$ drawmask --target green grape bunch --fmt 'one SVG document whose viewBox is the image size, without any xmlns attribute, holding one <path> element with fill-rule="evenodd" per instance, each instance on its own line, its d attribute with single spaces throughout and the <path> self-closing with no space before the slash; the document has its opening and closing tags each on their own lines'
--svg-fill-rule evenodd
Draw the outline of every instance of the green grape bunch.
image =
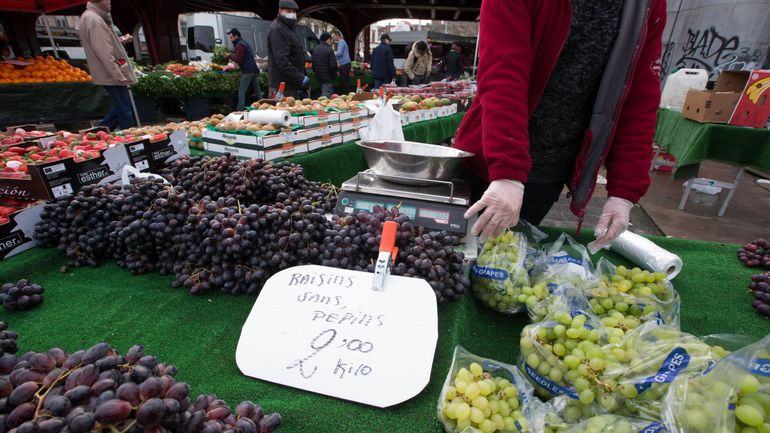
<svg viewBox="0 0 770 433">
<path fill-rule="evenodd" d="M 770 433 L 770 334 L 763 339 L 723 358 L 718 364 L 701 376 L 679 378 L 672 383 L 665 399 L 664 415 L 666 422 L 675 433 Z"/>
<path fill-rule="evenodd" d="M 671 327 L 659 325 L 653 322 L 648 322 L 618 343 L 605 346 L 602 350 L 611 353 L 614 362 L 609 362 L 602 375 L 604 399 L 610 399 L 617 403 L 612 413 L 654 421 L 661 420 L 664 399 L 672 381 L 681 376 L 686 377 L 702 374 L 728 354 L 724 348 L 707 344 L 698 338 Z"/>
<path fill-rule="evenodd" d="M 498 237 L 485 242 L 471 272 L 471 282 L 473 291 L 477 298 L 486 306 L 496 311 L 506 313 L 515 313 L 525 308 L 519 301 L 519 296 L 522 292 L 522 288 L 530 285 L 528 271 L 525 265 L 527 246 L 526 238 L 518 232 L 506 231 Z"/>
<path fill-rule="evenodd" d="M 455 360 L 446 381 L 439 400 L 438 409 L 438 418 L 443 422 L 446 433 L 527 433 L 531 431 L 526 414 L 532 391 L 528 383 L 519 376 L 515 367 L 489 360 L 485 360 L 468 353 L 458 346 L 455 352 Z"/>
<path fill-rule="evenodd" d="M 591 417 L 563 431 L 563 433 L 661 433 L 666 432 L 665 426 L 661 423 L 657 421 L 653 422 L 625 417 L 609 414 Z"/>
<path fill-rule="evenodd" d="M 592 311 L 600 317 L 607 317 L 616 312 L 637 318 L 639 322 L 652 321 L 672 326 L 678 326 L 679 318 L 679 297 L 671 284 L 666 279 L 666 273 L 650 272 L 636 267 L 629 269 L 624 266 L 619 265 L 611 272 L 602 276 L 599 283 L 589 288 L 586 295 L 589 299 Z M 600 268 L 612 268 L 612 265 L 605 261 L 600 264 Z"/>
<path fill-rule="evenodd" d="M 599 379 L 607 363 L 606 355 L 602 348 L 608 341 L 606 330 L 594 317 L 589 321 L 589 315 L 577 309 L 556 312 L 552 315 L 551 320 L 526 326 L 522 332 L 520 341 L 521 355 L 521 368 L 524 374 L 535 386 L 536 393 L 545 398 L 565 394 L 585 405 L 591 405 L 598 396 L 597 386 L 601 383 Z"/>
</svg>

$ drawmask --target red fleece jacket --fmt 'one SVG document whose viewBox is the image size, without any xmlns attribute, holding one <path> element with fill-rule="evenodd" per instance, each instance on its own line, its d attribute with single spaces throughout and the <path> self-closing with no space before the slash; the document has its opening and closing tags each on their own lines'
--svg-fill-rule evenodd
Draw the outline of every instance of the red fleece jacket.
<svg viewBox="0 0 770 433">
<path fill-rule="evenodd" d="M 567 36 L 571 20 L 571 3 L 567 1 L 545 0 L 484 0 L 481 7 L 477 97 L 458 130 L 455 147 L 477 154 L 469 163 L 471 171 L 487 180 L 510 179 L 526 182 L 531 168 L 528 121 L 540 101 Z M 648 171 L 652 155 L 652 142 L 660 93 L 659 68 L 662 34 L 665 23 L 666 0 L 653 0 L 643 41 L 627 84 L 627 95 L 622 105 L 606 159 L 609 194 L 636 202 L 644 195 L 650 184 Z"/>
</svg>

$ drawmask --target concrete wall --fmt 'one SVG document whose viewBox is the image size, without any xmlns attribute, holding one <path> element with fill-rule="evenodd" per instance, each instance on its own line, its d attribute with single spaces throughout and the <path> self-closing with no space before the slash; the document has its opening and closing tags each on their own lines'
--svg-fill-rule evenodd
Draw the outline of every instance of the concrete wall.
<svg viewBox="0 0 770 433">
<path fill-rule="evenodd" d="M 663 38 L 662 77 L 680 68 L 696 68 L 709 70 L 711 80 L 715 80 L 721 70 L 744 70 L 761 68 L 770 69 L 770 0 L 668 0 L 668 12 L 667 23 Z"/>
</svg>

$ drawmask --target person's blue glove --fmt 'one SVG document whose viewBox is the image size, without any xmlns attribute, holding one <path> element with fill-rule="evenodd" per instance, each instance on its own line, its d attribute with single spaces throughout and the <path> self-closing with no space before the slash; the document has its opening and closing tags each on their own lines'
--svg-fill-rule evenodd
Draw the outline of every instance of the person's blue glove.
<svg viewBox="0 0 770 433">
<path fill-rule="evenodd" d="M 307 86 L 309 82 L 309 77 L 305 76 L 303 79 L 302 84 L 303 86 Z"/>
</svg>

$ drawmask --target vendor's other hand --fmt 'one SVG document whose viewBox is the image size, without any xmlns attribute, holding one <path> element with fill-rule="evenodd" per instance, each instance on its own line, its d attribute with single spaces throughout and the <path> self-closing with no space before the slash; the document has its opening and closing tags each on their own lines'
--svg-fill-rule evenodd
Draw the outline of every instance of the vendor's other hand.
<svg viewBox="0 0 770 433">
<path fill-rule="evenodd" d="M 597 238 L 592 244 L 594 248 L 598 249 L 607 246 L 622 233 L 626 230 L 629 224 L 631 210 L 634 204 L 629 201 L 618 197 L 609 197 L 604 206 L 598 222 L 595 228 L 594 233 Z"/>
<path fill-rule="evenodd" d="M 489 186 L 479 201 L 469 208 L 463 216 L 467 219 L 480 212 L 484 211 L 472 228 L 472 235 L 480 235 L 482 242 L 497 237 L 507 228 L 517 224 L 523 200 L 524 186 L 521 182 L 512 180 L 494 180 Z"/>
</svg>

